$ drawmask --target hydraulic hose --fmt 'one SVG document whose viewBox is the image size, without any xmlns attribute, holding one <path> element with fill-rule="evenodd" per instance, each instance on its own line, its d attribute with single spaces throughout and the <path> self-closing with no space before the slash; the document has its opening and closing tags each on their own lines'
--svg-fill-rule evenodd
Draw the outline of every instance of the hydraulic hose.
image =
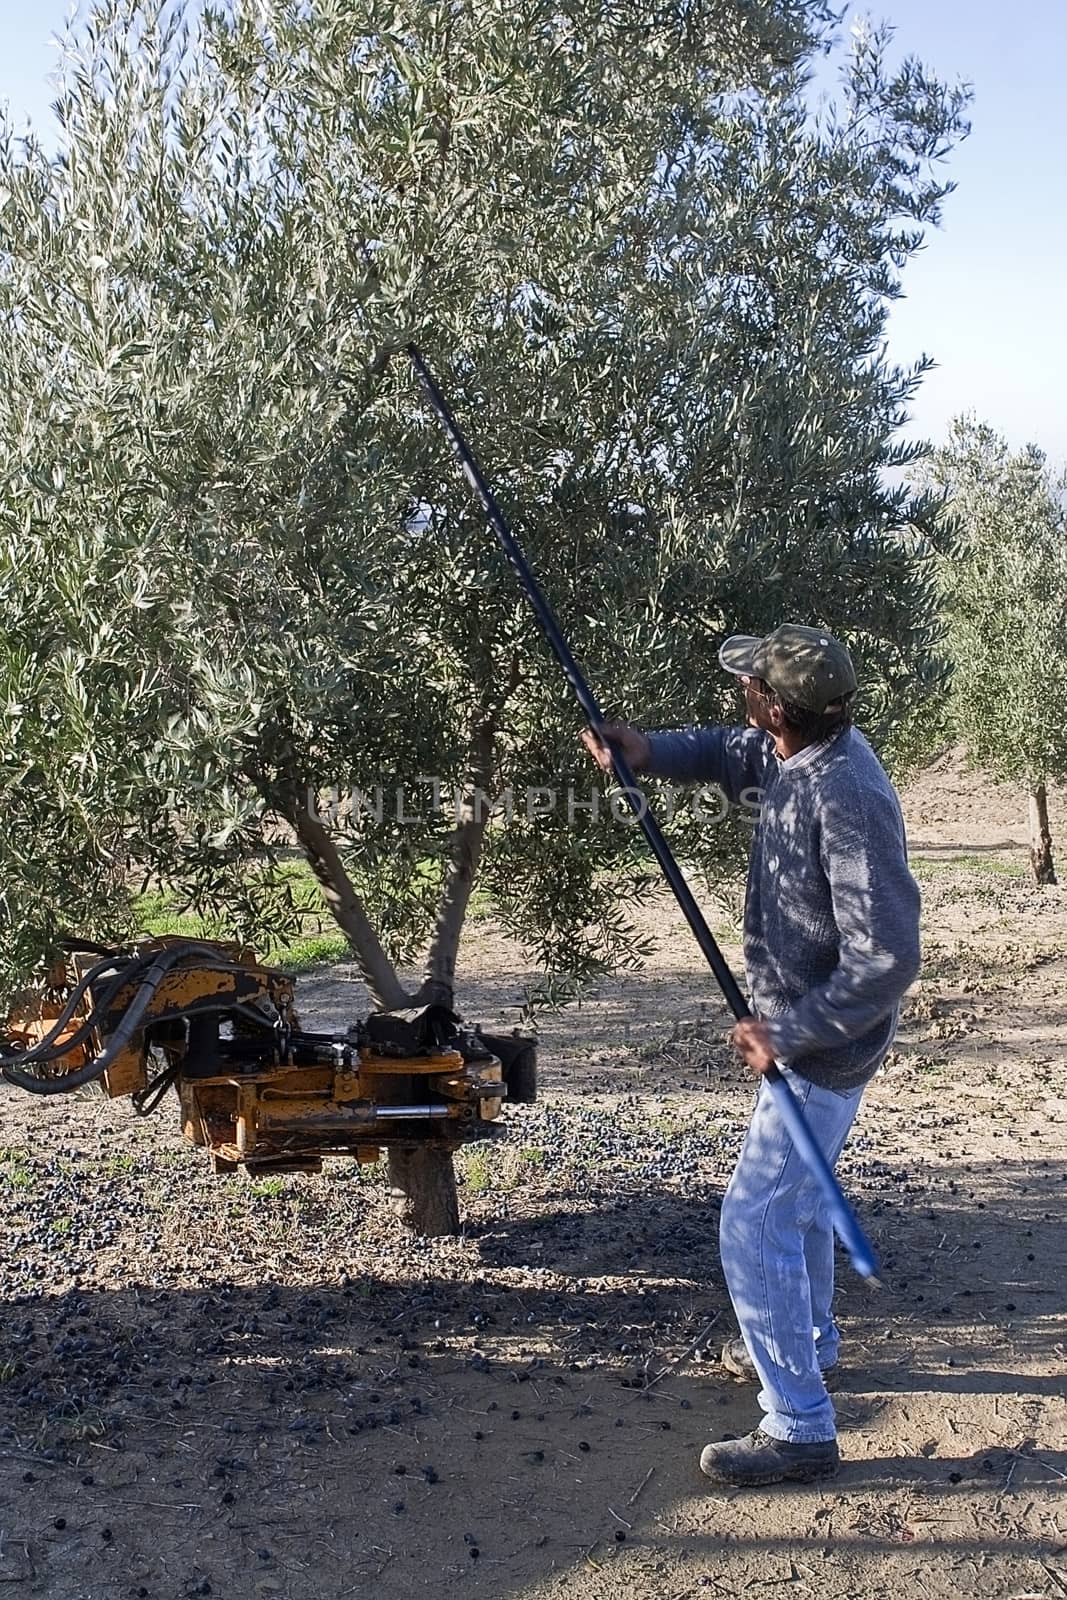
<svg viewBox="0 0 1067 1600">
<path fill-rule="evenodd" d="M 92 1030 L 100 1013 L 119 990 L 132 979 L 139 969 L 147 966 L 148 957 L 131 958 L 119 969 L 103 994 L 95 1000 L 91 1014 L 79 1026 L 74 1034 L 61 1038 L 62 1031 L 71 1020 L 79 1001 L 89 988 L 122 958 L 110 953 L 109 958 L 98 963 L 78 981 L 68 998 L 62 1011 L 39 1041 L 33 1046 L 7 1057 L 0 1056 L 0 1069 L 10 1061 L 20 1065 L 36 1061 L 47 1062 L 60 1058 L 83 1041 Z"/>
<path fill-rule="evenodd" d="M 46 1095 L 66 1093 L 99 1079 L 135 1035 L 162 980 L 175 966 L 188 959 L 207 960 L 208 965 L 226 967 L 217 961 L 217 951 L 208 946 L 189 941 L 160 950 L 154 957 L 139 958 L 137 965 L 148 968 L 135 995 L 101 1053 L 79 1068 L 55 1078 L 40 1078 L 25 1070 L 25 1063 L 33 1058 L 33 1051 L 2 1061 L 0 1069 L 9 1081 L 31 1093 Z M 81 1034 L 92 1028 L 102 1009 L 103 1002 L 94 1008 L 93 1016 L 77 1031 Z M 131 980 L 128 969 L 120 975 L 119 989 Z M 73 1048 L 69 1039 L 57 1053 L 61 1055 Z"/>
</svg>

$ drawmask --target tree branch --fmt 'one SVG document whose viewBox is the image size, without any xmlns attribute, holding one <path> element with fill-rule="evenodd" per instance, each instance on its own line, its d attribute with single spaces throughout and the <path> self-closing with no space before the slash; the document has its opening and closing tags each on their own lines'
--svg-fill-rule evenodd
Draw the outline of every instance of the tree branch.
<svg viewBox="0 0 1067 1600">
<path fill-rule="evenodd" d="M 470 785 L 462 801 L 453 838 L 434 932 L 427 955 L 424 977 L 416 998 L 422 1003 L 433 1001 L 452 1006 L 454 998 L 455 971 L 459 945 L 481 853 L 490 809 L 489 792 L 493 774 L 494 726 L 487 720 L 478 727 L 472 740 Z"/>
<path fill-rule="evenodd" d="M 392 964 L 389 960 L 367 915 L 362 902 L 347 873 L 336 845 L 324 825 L 308 808 L 304 794 L 291 784 L 273 786 L 271 798 L 294 829 L 331 912 L 351 945 L 364 978 L 377 1004 L 384 1009 L 394 1009 L 410 1005 L 411 997 L 403 987 Z"/>
</svg>

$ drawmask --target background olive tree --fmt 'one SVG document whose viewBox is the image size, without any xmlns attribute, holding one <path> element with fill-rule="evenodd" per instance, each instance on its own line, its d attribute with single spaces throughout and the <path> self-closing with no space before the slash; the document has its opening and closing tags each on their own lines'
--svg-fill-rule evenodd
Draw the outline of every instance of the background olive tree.
<svg viewBox="0 0 1067 1600">
<path fill-rule="evenodd" d="M 475 877 L 548 974 L 580 976 L 641 954 L 622 907 L 638 889 L 631 831 L 565 807 L 489 825 L 477 795 L 592 782 L 576 748 L 577 715 L 398 352 L 414 335 L 444 379 L 583 661 L 614 712 L 653 722 L 722 715 L 730 702 L 712 663 L 722 634 L 801 617 L 841 632 L 859 655 L 871 730 L 900 761 L 916 748 L 906 707 L 940 681 L 934 577 L 925 538 L 935 502 L 884 479 L 915 452 L 889 442 L 923 373 L 886 361 L 885 312 L 948 187 L 936 167 L 964 130 L 965 93 L 933 81 L 914 60 L 891 72 L 877 30 L 855 36 L 834 110 L 812 112 L 809 65 L 831 40 L 832 11 L 815 0 L 709 0 L 656 10 L 615 0 L 320 0 L 301 8 L 270 0 L 213 10 L 102 0 L 70 40 L 57 101 L 58 149 L 0 134 L 0 680 L 4 983 L 11 984 L 60 928 L 106 937 L 128 922 L 130 870 L 164 879 L 238 935 L 268 943 L 292 915 L 277 858 L 280 822 L 298 839 L 379 1003 L 452 996 L 459 936 Z M 332 820 L 307 795 L 380 787 L 386 804 Z M 680 844 L 705 864 L 722 855 L 724 832 L 678 823 Z"/>
<path fill-rule="evenodd" d="M 1029 796 L 1030 860 L 1037 883 L 1055 883 L 1047 789 L 1048 778 L 1067 778 L 1067 513 L 1062 482 L 1056 482 L 1043 453 L 1032 444 L 1014 453 L 992 427 L 970 416 L 954 420 L 948 440 L 930 464 L 930 477 L 946 494 L 946 533 L 942 569 L 948 625 L 948 645 L 954 666 L 948 713 L 950 727 L 966 744 L 973 762 L 1000 779 L 1024 782 Z"/>
</svg>

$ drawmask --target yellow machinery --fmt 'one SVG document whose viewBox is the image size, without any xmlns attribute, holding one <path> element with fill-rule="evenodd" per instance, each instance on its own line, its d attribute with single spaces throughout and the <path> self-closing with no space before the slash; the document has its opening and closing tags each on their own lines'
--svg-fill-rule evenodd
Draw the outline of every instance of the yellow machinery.
<svg viewBox="0 0 1067 1600">
<path fill-rule="evenodd" d="M 63 1093 L 93 1082 L 111 1097 L 130 1096 L 141 1114 L 153 1109 L 172 1085 L 178 1092 L 185 1137 L 209 1150 L 216 1170 L 318 1171 L 325 1155 L 352 1155 L 362 1162 L 376 1161 L 382 1148 L 408 1150 L 432 1145 L 443 1152 L 490 1132 L 504 1099 L 533 1100 L 536 1092 L 533 1040 L 520 1034 L 494 1039 L 464 1025 L 442 1005 L 370 1015 L 339 1036 L 305 1031 L 296 1019 L 293 979 L 260 963 L 250 951 L 236 944 L 158 937 L 112 951 L 70 944 L 67 956 L 15 1005 L 4 1030 L 0 1062 L 5 1078 L 37 1094 Z"/>
</svg>

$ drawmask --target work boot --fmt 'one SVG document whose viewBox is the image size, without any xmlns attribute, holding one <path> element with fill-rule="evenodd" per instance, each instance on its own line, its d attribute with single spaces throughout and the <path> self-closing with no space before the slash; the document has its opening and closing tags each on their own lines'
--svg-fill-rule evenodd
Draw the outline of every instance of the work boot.
<svg viewBox="0 0 1067 1600">
<path fill-rule="evenodd" d="M 721 1364 L 729 1374 L 740 1381 L 758 1382 L 759 1378 L 753 1361 L 743 1340 L 739 1337 L 727 1342 L 723 1347 L 720 1358 Z M 836 1363 L 832 1363 L 828 1366 L 820 1368 L 828 1388 L 831 1387 L 831 1374 Z"/>
<path fill-rule="evenodd" d="M 794 1443 L 777 1440 L 758 1428 L 743 1438 L 710 1444 L 702 1451 L 699 1463 L 702 1473 L 714 1482 L 735 1487 L 767 1485 L 785 1481 L 802 1483 L 835 1476 L 841 1466 L 837 1439 L 812 1443 Z"/>
</svg>

